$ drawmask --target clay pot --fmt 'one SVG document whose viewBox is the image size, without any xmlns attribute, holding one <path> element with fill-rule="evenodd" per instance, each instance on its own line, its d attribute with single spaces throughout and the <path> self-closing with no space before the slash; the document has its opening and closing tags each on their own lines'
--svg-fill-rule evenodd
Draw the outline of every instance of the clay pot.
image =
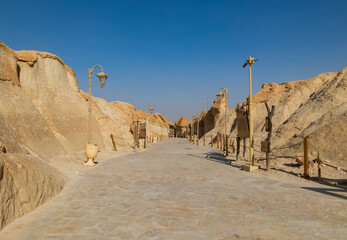
<svg viewBox="0 0 347 240">
<path fill-rule="evenodd" d="M 86 144 L 85 147 L 85 153 L 88 160 L 84 165 L 89 166 L 95 166 L 95 165 L 94 161 L 93 161 L 96 156 L 97 156 L 99 148 L 97 145 L 91 144 Z"/>
</svg>

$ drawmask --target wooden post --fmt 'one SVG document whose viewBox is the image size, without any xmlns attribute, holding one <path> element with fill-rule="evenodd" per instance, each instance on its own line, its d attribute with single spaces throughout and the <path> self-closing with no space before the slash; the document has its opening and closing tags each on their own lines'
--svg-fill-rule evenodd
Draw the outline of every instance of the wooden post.
<svg viewBox="0 0 347 240">
<path fill-rule="evenodd" d="M 228 142 L 229 143 L 228 139 L 228 135 L 226 135 L 226 144 L 225 155 L 228 156 L 228 152 L 229 150 L 228 149 L 228 144 L 229 146 Z"/>
<path fill-rule="evenodd" d="M 220 141 L 219 146 L 220 151 L 223 147 L 223 142 L 222 144 L 223 139 L 223 135 L 221 133 L 220 135 L 220 139 L 219 137 Z"/>
<path fill-rule="evenodd" d="M 221 134 L 222 139 L 221 144 L 222 142 L 220 150 L 222 150 L 224 152 L 225 147 L 224 142 L 225 138 L 224 140 L 224 134 Z"/>
<path fill-rule="evenodd" d="M 217 134 L 217 149 L 219 149 L 219 136 L 220 136 L 218 132 Z"/>
<path fill-rule="evenodd" d="M 213 147 L 213 135 L 211 133 L 211 147 Z"/>
<path fill-rule="evenodd" d="M 190 144 L 192 141 L 192 136 L 190 134 L 189 138 Z"/>
<path fill-rule="evenodd" d="M 197 134 L 196 145 L 199 145 L 199 136 Z"/>
<path fill-rule="evenodd" d="M 237 149 L 236 154 L 236 161 L 237 161 L 239 156 L 240 150 L 240 145 L 241 139 L 242 138 L 238 137 L 236 139 L 237 148 L 236 146 Z"/>
<path fill-rule="evenodd" d="M 266 110 L 267 108 L 268 117 L 267 117 L 265 125 L 266 125 L 266 130 L 268 133 L 268 137 L 267 135 L 266 142 L 267 140 L 269 147 L 270 145 L 271 144 L 272 126 L 272 118 L 274 114 L 275 106 L 272 105 L 271 112 L 268 106 L 267 102 L 265 102 Z M 270 167 L 270 146 L 266 153 L 266 170 L 268 171 Z"/>
<path fill-rule="evenodd" d="M 203 135 L 203 146 L 205 146 L 205 135 Z"/>
<path fill-rule="evenodd" d="M 134 149 L 137 150 L 135 149 L 139 147 L 139 145 L 138 132 L 139 122 L 137 121 L 132 122 L 134 123 Z"/>
<path fill-rule="evenodd" d="M 309 176 L 309 165 L 308 148 L 308 137 L 305 137 L 304 140 L 304 178 L 308 178 Z"/>
<path fill-rule="evenodd" d="M 114 150 L 117 151 L 116 144 L 114 139 L 113 134 L 110 134 L 110 135 L 113 145 Z"/>
<path fill-rule="evenodd" d="M 321 180 L 321 164 L 320 153 L 318 150 L 317 162 L 318 160 L 318 178 L 320 182 Z"/>
</svg>

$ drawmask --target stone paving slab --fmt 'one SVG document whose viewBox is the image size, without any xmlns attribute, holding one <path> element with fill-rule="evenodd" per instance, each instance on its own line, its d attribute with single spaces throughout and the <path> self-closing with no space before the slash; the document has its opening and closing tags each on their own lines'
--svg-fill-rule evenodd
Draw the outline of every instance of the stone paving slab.
<svg viewBox="0 0 347 240">
<path fill-rule="evenodd" d="M 166 239 L 347 239 L 347 194 L 345 189 L 330 187 L 314 183 L 300 184 L 287 183 L 244 172 L 223 163 L 223 157 L 217 150 L 207 147 L 190 145 L 186 139 L 170 139 L 172 140 L 154 144 L 146 151 L 125 156 L 103 162 L 92 171 L 86 172 L 72 182 L 55 198 L 31 213 L 15 221 L 0 232 L 0 240 L 35 239 Z"/>
</svg>

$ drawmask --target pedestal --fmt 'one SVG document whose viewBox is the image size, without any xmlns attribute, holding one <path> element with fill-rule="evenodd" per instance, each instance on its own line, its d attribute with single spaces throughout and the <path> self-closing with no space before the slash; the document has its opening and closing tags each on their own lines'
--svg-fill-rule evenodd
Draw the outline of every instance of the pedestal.
<svg viewBox="0 0 347 240">
<path fill-rule="evenodd" d="M 243 165 L 242 168 L 242 170 L 249 172 L 251 172 L 258 169 L 258 166 Z"/>
</svg>

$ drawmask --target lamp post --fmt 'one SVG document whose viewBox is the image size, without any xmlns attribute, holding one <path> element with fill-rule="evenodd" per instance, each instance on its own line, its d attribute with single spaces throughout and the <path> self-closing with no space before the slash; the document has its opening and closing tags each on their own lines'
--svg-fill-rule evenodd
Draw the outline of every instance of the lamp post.
<svg viewBox="0 0 347 240">
<path fill-rule="evenodd" d="M 228 91 L 226 88 L 222 87 L 221 87 L 218 94 L 217 93 L 217 97 L 221 100 L 222 100 L 222 96 L 225 95 L 221 93 L 222 88 L 223 89 L 225 93 L 226 98 L 225 99 L 225 155 L 228 156 L 227 141 L 228 137 L 227 136 L 227 107 Z"/>
<path fill-rule="evenodd" d="M 246 59 L 246 63 L 243 66 L 244 69 L 248 64 L 249 66 L 249 92 L 248 105 L 249 123 L 249 127 L 250 133 L 249 137 L 250 155 L 250 163 L 249 167 L 247 166 L 243 166 L 243 170 L 250 171 L 254 170 L 258 168 L 257 166 L 254 166 L 254 159 L 253 152 L 254 147 L 253 130 L 253 118 L 252 99 L 252 80 L 251 69 L 251 65 L 257 61 L 259 60 L 254 58 L 253 59 L 250 55 L 249 58 Z"/>
<path fill-rule="evenodd" d="M 150 127 L 149 118 L 147 115 L 146 120 L 146 133 L 145 142 L 146 144 L 144 145 L 148 146 L 148 141 L 147 137 L 148 138 L 150 134 Z M 154 110 L 153 106 L 151 104 L 147 104 L 145 107 L 145 111 L 147 114 L 147 107 L 150 106 L 150 114 L 153 114 Z M 147 131 L 147 126 L 148 128 L 148 134 Z"/>
<path fill-rule="evenodd" d="M 99 84 L 102 89 L 105 84 L 106 80 L 108 77 L 103 71 L 103 70 L 102 66 L 98 65 L 94 65 L 92 69 L 88 69 L 89 85 L 89 96 L 88 100 L 89 104 L 89 110 L 88 108 L 89 114 L 89 135 L 88 144 L 86 144 L 85 149 L 86 155 L 88 159 L 88 161 L 84 164 L 87 166 L 93 166 L 96 164 L 92 161 L 96 156 L 98 152 L 98 146 L 92 143 L 92 106 L 91 85 L 91 77 L 93 72 L 96 67 L 99 67 L 102 71 L 96 75 L 98 78 Z"/>
</svg>

